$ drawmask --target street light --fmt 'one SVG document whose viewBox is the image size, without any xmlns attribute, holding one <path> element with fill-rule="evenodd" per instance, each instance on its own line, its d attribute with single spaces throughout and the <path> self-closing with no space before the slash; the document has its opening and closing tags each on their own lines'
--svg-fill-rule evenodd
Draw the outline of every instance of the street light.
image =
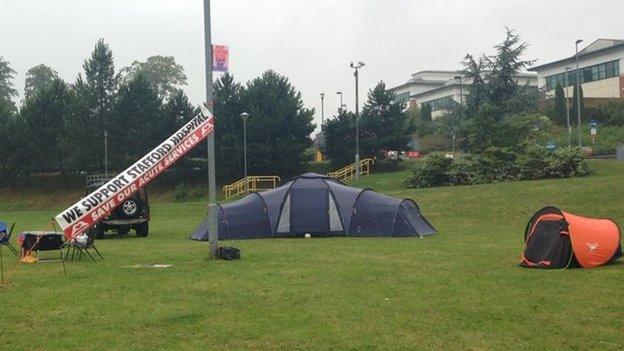
<svg viewBox="0 0 624 351">
<path fill-rule="evenodd" d="M 321 101 L 321 115 L 322 119 L 321 126 L 321 130 L 324 123 L 324 101 L 325 93 L 320 93 Z"/>
<path fill-rule="evenodd" d="M 565 67 L 566 74 L 565 75 L 565 83 L 564 83 L 566 87 L 564 93 L 564 94 L 566 101 L 566 116 L 567 120 L 568 136 L 568 148 L 571 148 L 571 136 L 572 132 L 570 120 L 570 114 L 569 99 L 568 95 L 569 81 L 569 71 L 573 69 L 570 67 Z"/>
<path fill-rule="evenodd" d="M 244 147 L 244 169 L 245 189 L 245 193 L 248 194 L 249 193 L 249 189 L 247 175 L 247 161 L 246 132 L 246 123 L 248 116 L 249 118 L 249 113 L 245 112 L 244 112 L 240 114 L 240 115 L 243 121 L 243 129 L 244 133 L 243 137 Z"/>
<path fill-rule="evenodd" d="M 358 61 L 357 65 L 352 62 L 350 63 L 350 67 L 354 69 L 355 85 L 355 103 L 356 125 L 356 152 L 355 156 L 356 176 L 356 180 L 359 180 L 360 172 L 360 165 L 359 158 L 360 160 L 359 149 L 359 102 L 358 100 L 359 96 L 358 92 L 359 82 L 359 69 L 366 65 L 364 62 Z"/>
<path fill-rule="evenodd" d="M 576 52 L 575 56 L 576 62 L 576 77 L 577 97 L 576 101 L 577 107 L 577 118 L 578 146 L 582 148 L 581 131 L 581 122 L 580 99 L 580 86 L 579 71 L 578 48 L 578 44 L 582 42 L 582 39 L 577 39 L 575 42 L 575 46 Z"/>
<path fill-rule="evenodd" d="M 208 207 L 209 227 L 208 231 L 209 235 L 209 248 L 211 258 L 216 258 L 218 253 L 218 220 L 216 198 L 216 180 L 215 163 L 214 132 L 207 136 L 208 181 L 209 192 Z M 204 32 L 205 72 L 206 94 L 206 101 L 205 105 L 212 113 L 213 109 L 213 66 L 212 53 L 211 30 L 210 0 L 204 0 Z"/>
<path fill-rule="evenodd" d="M 343 101 L 343 93 L 340 91 L 336 92 L 337 95 L 340 95 L 340 105 L 338 111 L 339 111 L 339 115 L 342 111 L 344 106 Z"/>
<path fill-rule="evenodd" d="M 463 77 L 458 75 L 454 77 L 455 80 L 459 82 L 460 90 L 460 94 L 459 117 L 460 123 L 462 119 L 463 99 Z M 455 146 L 456 132 L 457 126 L 455 122 L 453 127 L 452 144 L 452 149 L 453 155 L 455 152 Z"/>
</svg>

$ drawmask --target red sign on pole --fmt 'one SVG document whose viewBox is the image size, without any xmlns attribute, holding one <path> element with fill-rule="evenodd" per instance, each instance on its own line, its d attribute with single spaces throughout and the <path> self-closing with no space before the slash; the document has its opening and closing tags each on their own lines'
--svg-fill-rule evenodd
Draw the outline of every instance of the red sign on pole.
<svg viewBox="0 0 624 351">
<path fill-rule="evenodd" d="M 224 45 L 213 45 L 213 71 L 227 72 L 229 68 L 229 47 Z"/>
</svg>

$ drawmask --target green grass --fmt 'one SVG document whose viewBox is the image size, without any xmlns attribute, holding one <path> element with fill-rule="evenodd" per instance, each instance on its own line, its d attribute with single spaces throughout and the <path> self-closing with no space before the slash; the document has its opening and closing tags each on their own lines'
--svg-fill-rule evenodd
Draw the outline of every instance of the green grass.
<svg viewBox="0 0 624 351">
<path fill-rule="evenodd" d="M 270 349 L 400 350 L 411 349 L 578 349 L 622 350 L 624 346 L 624 263 L 587 270 L 530 270 L 517 267 L 523 244 L 523 229 L 532 213 L 546 205 L 556 204 L 570 212 L 599 217 L 608 216 L 623 224 L 624 165 L 609 161 L 594 161 L 592 177 L 411 190 L 400 185 L 407 172 L 381 174 L 363 178 L 358 186 L 373 188 L 391 195 L 414 198 L 440 234 L 427 238 L 379 238 L 275 239 L 229 242 L 242 249 L 243 259 L 235 262 L 207 261 L 207 244 L 185 240 L 207 208 L 204 203 L 153 203 L 152 232 L 148 238 L 120 237 L 101 240 L 96 244 L 106 257 L 99 263 L 83 262 L 68 263 L 68 277 L 64 277 L 60 263 L 22 264 L 10 277 L 11 284 L 0 288 L 0 314 L 3 326 L 0 348 L 14 350 L 89 349 Z M 18 229 L 41 229 L 57 209 L 1 212 L 0 217 L 18 222 Z M 174 265 L 166 269 L 130 268 L 135 265 L 159 263 Z"/>
</svg>

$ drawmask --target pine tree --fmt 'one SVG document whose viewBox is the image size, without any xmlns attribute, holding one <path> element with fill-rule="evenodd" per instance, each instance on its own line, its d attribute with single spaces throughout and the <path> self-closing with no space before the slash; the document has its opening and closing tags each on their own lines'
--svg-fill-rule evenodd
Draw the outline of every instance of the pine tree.
<svg viewBox="0 0 624 351">
<path fill-rule="evenodd" d="M 25 99 L 32 97 L 38 93 L 45 90 L 51 86 L 58 77 L 58 73 L 54 70 L 44 64 L 41 64 L 36 66 L 29 69 L 26 74 L 25 83 Z"/>
<path fill-rule="evenodd" d="M 326 141 L 323 153 L 330 159 L 333 166 L 337 168 L 354 162 L 355 146 L 355 128 L 356 126 L 354 113 L 341 109 L 340 113 L 334 118 L 330 119 L 326 119 L 323 127 L 323 131 Z"/>
<path fill-rule="evenodd" d="M 44 88 L 35 95 L 25 100 L 20 115 L 25 124 L 28 142 L 24 147 L 28 161 L 30 170 L 35 171 L 61 170 L 64 163 L 62 150 L 60 142 L 63 132 L 65 116 L 70 112 L 72 96 L 68 87 L 61 79 L 54 79 L 49 87 Z"/>
<path fill-rule="evenodd" d="M 563 87 L 558 83 L 555 89 L 554 106 L 553 114 L 552 118 L 554 122 L 560 125 L 566 125 L 567 123 L 566 105 Z"/>
<path fill-rule="evenodd" d="M 385 83 L 381 81 L 368 93 L 367 100 L 363 108 L 360 124 L 361 128 L 360 133 L 360 152 L 363 157 L 371 157 L 381 155 L 383 150 L 401 151 L 405 149 L 412 133 L 414 132 L 414 124 L 407 113 L 405 103 L 395 103 L 395 93 L 386 89 Z"/>
<path fill-rule="evenodd" d="M 11 67 L 9 62 L 4 60 L 2 56 L 0 56 L 0 114 L 7 114 L 16 112 L 16 108 L 15 104 L 12 99 L 18 95 L 17 90 L 13 88 L 13 83 L 12 81 L 16 73 Z"/>
<path fill-rule="evenodd" d="M 421 107 L 420 116 L 421 120 L 424 122 L 431 122 L 432 120 L 432 110 L 430 104 L 426 103 L 423 103 Z"/>
</svg>

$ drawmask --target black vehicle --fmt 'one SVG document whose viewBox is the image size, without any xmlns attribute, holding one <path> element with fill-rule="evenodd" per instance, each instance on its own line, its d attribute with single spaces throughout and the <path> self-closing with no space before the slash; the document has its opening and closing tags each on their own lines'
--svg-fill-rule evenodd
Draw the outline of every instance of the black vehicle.
<svg viewBox="0 0 624 351">
<path fill-rule="evenodd" d="M 114 210 L 112 211 L 110 215 L 99 222 L 91 229 L 94 233 L 95 238 L 103 238 L 107 230 L 114 230 L 119 234 L 127 234 L 132 228 L 138 237 L 146 237 L 149 233 L 149 227 L 150 211 L 147 194 L 145 189 L 141 188 Z M 86 194 L 93 192 L 112 178 L 101 175 L 92 175 L 86 177 Z"/>
</svg>

